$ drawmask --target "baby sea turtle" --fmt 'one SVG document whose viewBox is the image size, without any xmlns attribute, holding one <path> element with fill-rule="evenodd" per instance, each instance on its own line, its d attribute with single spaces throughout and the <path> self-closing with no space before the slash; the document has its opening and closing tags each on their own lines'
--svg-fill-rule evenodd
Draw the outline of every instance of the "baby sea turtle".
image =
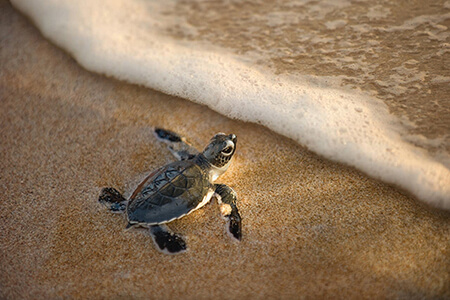
<svg viewBox="0 0 450 300">
<path fill-rule="evenodd" d="M 218 200 L 222 214 L 229 222 L 228 229 L 232 236 L 238 240 L 241 240 L 241 218 L 236 205 L 236 194 L 233 189 L 223 184 L 213 184 L 215 180 L 228 169 L 236 149 L 237 137 L 233 134 L 228 135 L 221 133 L 215 135 L 201 153 L 187 143 L 186 139 L 171 131 L 159 128 L 155 128 L 155 133 L 158 138 L 168 144 L 169 149 L 179 160 L 168 164 L 154 171 L 141 182 L 131 196 L 128 201 L 115 189 L 110 187 L 102 189 L 99 201 L 107 206 L 113 212 L 126 212 L 128 227 L 147 227 L 157 247 L 163 252 L 176 253 L 186 250 L 186 243 L 180 236 L 171 232 L 165 224 L 182 217 L 205 205 L 214 195 Z"/>
</svg>

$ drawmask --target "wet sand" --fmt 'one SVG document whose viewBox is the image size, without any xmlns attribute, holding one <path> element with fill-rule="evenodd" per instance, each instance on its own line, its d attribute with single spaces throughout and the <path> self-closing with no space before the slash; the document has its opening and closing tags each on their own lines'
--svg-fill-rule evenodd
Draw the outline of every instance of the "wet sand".
<svg viewBox="0 0 450 300">
<path fill-rule="evenodd" d="M 45 40 L 35 28 L 6 2 L 0 1 L 0 155 L 0 299 L 49 299 L 64 298 L 93 299 L 306 298 L 450 298 L 450 214 L 427 206 L 400 190 L 368 177 L 351 168 L 322 159 L 299 145 L 260 126 L 228 119 L 202 106 L 148 89 L 90 73 L 80 67 L 68 55 Z M 239 206 L 243 220 L 243 240 L 239 243 L 229 237 L 215 201 L 196 212 L 171 224 L 172 229 L 186 237 L 189 248 L 187 253 L 175 256 L 164 255 L 156 251 L 146 230 L 125 230 L 125 218 L 107 212 L 96 200 L 103 186 L 114 186 L 128 195 L 148 171 L 173 160 L 165 146 L 158 143 L 152 133 L 153 126 L 169 128 L 188 137 L 193 144 L 201 149 L 216 132 L 235 133 L 239 139 L 237 157 L 227 173 L 217 180 L 233 187 L 239 195 Z"/>
</svg>

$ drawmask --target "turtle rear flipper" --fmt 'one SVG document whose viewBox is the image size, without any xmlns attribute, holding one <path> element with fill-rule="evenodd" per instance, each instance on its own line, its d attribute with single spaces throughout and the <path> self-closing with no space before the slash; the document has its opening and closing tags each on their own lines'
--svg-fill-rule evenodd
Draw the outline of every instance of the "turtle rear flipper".
<svg viewBox="0 0 450 300">
<path fill-rule="evenodd" d="M 173 254 L 177 254 L 186 251 L 187 247 L 185 241 L 178 235 L 170 232 L 166 225 L 151 225 L 150 228 L 150 233 L 153 239 L 159 250 L 164 253 Z"/>
<path fill-rule="evenodd" d="M 242 236 L 241 225 L 241 217 L 238 211 L 236 204 L 237 197 L 235 191 L 231 188 L 226 185 L 222 184 L 215 184 L 215 191 L 218 201 L 220 205 L 222 215 L 229 221 L 228 229 L 231 235 L 238 240 L 241 240 Z"/>
<path fill-rule="evenodd" d="M 154 132 L 157 138 L 168 145 L 168 148 L 175 157 L 179 160 L 185 160 L 194 158 L 199 152 L 199 151 L 189 144 L 185 138 L 176 133 L 172 131 L 160 128 L 155 128 Z"/>
<path fill-rule="evenodd" d="M 107 207 L 110 211 L 115 212 L 123 212 L 126 208 L 127 200 L 123 197 L 121 193 L 114 188 L 110 187 L 105 187 L 107 188 L 103 188 L 100 194 L 98 201 Z"/>
</svg>

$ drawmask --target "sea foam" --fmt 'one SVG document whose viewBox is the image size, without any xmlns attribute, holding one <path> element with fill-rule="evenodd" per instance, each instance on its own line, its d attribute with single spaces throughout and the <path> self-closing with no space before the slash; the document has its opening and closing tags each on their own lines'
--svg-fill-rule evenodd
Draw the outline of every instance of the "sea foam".
<svg viewBox="0 0 450 300">
<path fill-rule="evenodd" d="M 306 146 L 311 150 L 326 157 L 355 167 L 374 177 L 398 185 L 414 194 L 421 200 L 446 209 L 450 209 L 450 170 L 430 157 L 424 152 L 403 141 L 395 119 L 389 114 L 385 105 L 370 97 L 356 91 L 348 91 L 325 84 L 325 79 L 300 76 L 276 75 L 231 53 L 199 43 L 174 40 L 162 34 L 164 28 L 172 26 L 175 21 L 164 14 L 164 10 L 175 2 L 164 2 L 164 6 L 156 2 L 135 0 L 121 1 L 47 1 L 13 0 L 13 5 L 32 19 L 46 37 L 70 53 L 86 69 L 152 88 L 206 105 L 218 112 L 230 117 L 261 124 Z"/>
</svg>

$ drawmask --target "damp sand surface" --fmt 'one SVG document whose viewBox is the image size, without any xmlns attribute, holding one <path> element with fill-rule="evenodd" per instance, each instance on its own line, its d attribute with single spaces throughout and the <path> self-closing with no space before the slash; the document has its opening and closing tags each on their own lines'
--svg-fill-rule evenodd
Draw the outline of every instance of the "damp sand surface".
<svg viewBox="0 0 450 300">
<path fill-rule="evenodd" d="M 202 106 L 144 88 L 124 83 L 85 71 L 63 52 L 46 41 L 24 17 L 15 12 L 7 2 L 0 3 L 0 129 L 1 133 L 0 186 L 0 299 L 44 299 L 67 298 L 83 299 L 262 298 L 444 298 L 450 297 L 449 278 L 450 216 L 448 212 L 434 209 L 396 188 L 372 179 L 351 168 L 322 159 L 290 140 L 259 126 L 226 118 Z M 170 256 L 157 252 L 145 230 L 125 230 L 126 221 L 120 216 L 108 213 L 96 200 L 103 186 L 114 186 L 128 195 L 148 171 L 173 160 L 168 150 L 155 139 L 151 132 L 153 126 L 161 126 L 184 134 L 196 147 L 203 147 L 211 136 L 218 132 L 234 133 L 240 138 L 236 158 L 228 172 L 218 180 L 233 187 L 239 195 L 239 206 L 243 220 L 243 240 L 239 243 L 229 239 L 216 201 L 170 225 L 172 229 L 186 237 L 190 249 L 184 255 Z"/>
</svg>

